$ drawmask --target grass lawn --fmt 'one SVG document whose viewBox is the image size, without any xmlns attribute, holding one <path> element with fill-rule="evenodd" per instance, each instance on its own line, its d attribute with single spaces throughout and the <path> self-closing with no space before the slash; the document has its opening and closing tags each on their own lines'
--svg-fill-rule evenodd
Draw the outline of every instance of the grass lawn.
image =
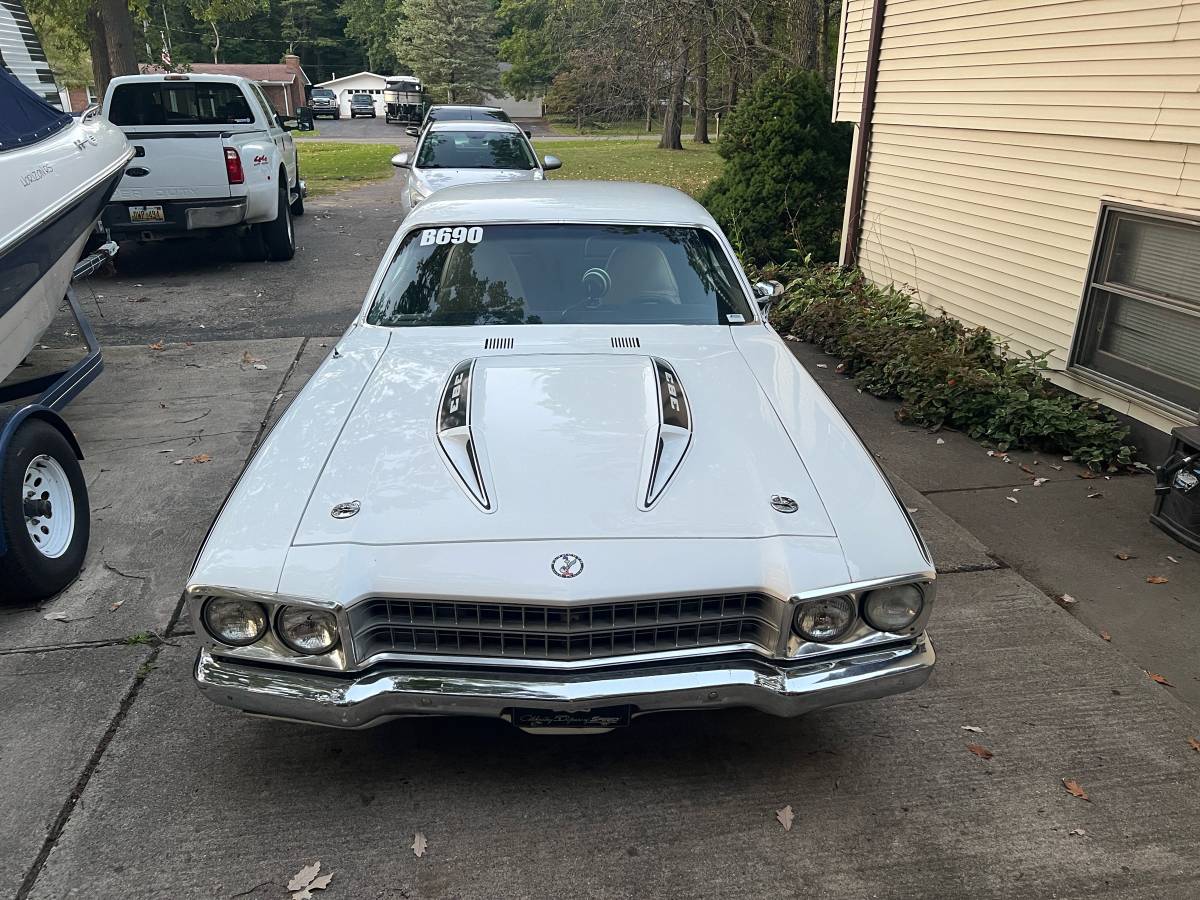
<svg viewBox="0 0 1200 900">
<path fill-rule="evenodd" d="M 369 181 L 390 178 L 394 171 L 389 159 L 398 151 L 392 144 L 343 143 L 325 141 L 296 141 L 301 175 L 307 183 L 309 196 L 319 196 Z"/>
<path fill-rule="evenodd" d="M 653 120 L 651 132 L 646 132 L 644 117 L 606 122 L 585 123 L 581 129 L 577 128 L 575 117 L 567 115 L 550 115 L 545 118 L 557 134 L 565 135 L 578 134 L 583 136 L 596 135 L 641 135 L 657 139 L 661 134 L 663 122 L 660 116 Z M 692 135 L 694 128 L 694 118 L 686 117 L 681 127 L 681 132 L 686 140 Z M 709 118 L 710 138 L 715 128 L 715 119 Z"/>
<path fill-rule="evenodd" d="M 715 145 L 693 145 L 685 141 L 684 151 L 659 150 L 653 141 L 585 140 L 534 142 L 538 153 L 559 156 L 564 167 L 550 176 L 571 179 L 635 181 L 662 184 L 677 188 L 693 196 L 697 195 L 721 172 L 724 160 L 717 154 Z"/>
</svg>

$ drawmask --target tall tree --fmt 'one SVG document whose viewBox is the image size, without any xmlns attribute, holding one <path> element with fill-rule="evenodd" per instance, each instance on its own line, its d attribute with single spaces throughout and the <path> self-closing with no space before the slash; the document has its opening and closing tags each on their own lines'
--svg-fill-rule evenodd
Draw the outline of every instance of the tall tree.
<svg viewBox="0 0 1200 900">
<path fill-rule="evenodd" d="M 110 78 L 139 73 L 134 39 L 132 18 L 127 0 L 94 0 L 89 11 L 89 22 L 94 8 L 99 19 L 103 22 L 104 42 L 107 53 L 107 66 L 103 71 L 97 66 L 96 53 L 93 53 L 93 68 L 95 76 L 97 93 L 102 96 Z"/>
<path fill-rule="evenodd" d="M 343 0 L 336 10 L 346 21 L 344 36 L 359 43 L 365 51 L 367 69 L 378 74 L 408 74 L 408 71 L 398 71 L 398 64 L 391 46 L 394 33 L 403 15 L 404 0 Z"/>
<path fill-rule="evenodd" d="M 404 8 L 405 14 L 392 45 L 397 60 L 421 78 L 427 92 L 436 98 L 452 103 L 479 99 L 484 93 L 498 93 L 497 24 L 490 0 L 408 0 Z"/>
<path fill-rule="evenodd" d="M 515 97 L 526 98 L 545 93 L 565 61 L 561 31 L 552 27 L 551 19 L 555 4 L 554 0 L 500 0 L 497 10 L 501 31 L 499 45 L 500 56 L 513 67 L 501 75 L 502 86 Z"/>
<path fill-rule="evenodd" d="M 681 134 L 684 111 L 684 95 L 688 78 L 689 45 L 686 37 L 680 37 L 679 48 L 672 66 L 671 75 L 671 93 L 665 115 L 662 135 L 658 145 L 660 149 L 682 150 Z"/>
</svg>

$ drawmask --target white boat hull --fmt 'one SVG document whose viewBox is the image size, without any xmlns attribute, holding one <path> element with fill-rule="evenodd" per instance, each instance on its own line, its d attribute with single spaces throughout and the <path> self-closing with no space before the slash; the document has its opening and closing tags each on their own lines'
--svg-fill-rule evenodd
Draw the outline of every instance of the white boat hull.
<svg viewBox="0 0 1200 900">
<path fill-rule="evenodd" d="M 86 116 L 39 142 L 0 154 L 0 182 L 5 200 L 0 206 L 0 380 L 6 378 L 33 349 L 51 323 L 69 285 L 73 268 L 98 217 L 133 154 L 122 132 L 97 115 Z"/>
</svg>

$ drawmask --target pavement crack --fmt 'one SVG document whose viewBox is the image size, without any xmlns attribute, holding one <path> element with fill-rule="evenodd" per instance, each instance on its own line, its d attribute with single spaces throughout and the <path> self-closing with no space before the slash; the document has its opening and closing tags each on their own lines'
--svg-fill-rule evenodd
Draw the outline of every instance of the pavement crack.
<svg viewBox="0 0 1200 900">
<path fill-rule="evenodd" d="M 27 900 L 48 860 L 50 854 L 64 831 L 74 809 L 82 796 L 108 747 L 126 718 L 144 683 L 148 674 L 154 667 L 161 650 L 161 646 L 154 648 L 139 668 L 130 686 L 124 694 L 117 710 L 48 831 L 38 854 L 23 880 L 15 896 L 15 900 Z"/>
<path fill-rule="evenodd" d="M 260 889 L 274 884 L 275 882 L 268 880 L 255 885 L 247 890 L 230 895 L 231 899 L 247 896 L 258 891 Z"/>
<path fill-rule="evenodd" d="M 936 571 L 939 575 L 956 574 L 976 572 L 1005 570 L 1010 567 L 1002 561 L 993 561 L 995 562 L 984 564 L 970 564 L 942 567 L 937 567 Z"/>
<path fill-rule="evenodd" d="M 262 419 L 258 433 L 250 449 L 247 459 L 247 465 L 254 456 L 262 442 L 268 429 L 268 425 L 289 381 L 296 370 L 310 339 L 306 336 L 302 341 L 284 375 Z"/>
<path fill-rule="evenodd" d="M 102 558 L 102 567 L 121 577 L 132 580 L 137 580 L 145 583 L 150 577 L 146 575 L 139 575 L 126 573 L 117 568 Z"/>
</svg>

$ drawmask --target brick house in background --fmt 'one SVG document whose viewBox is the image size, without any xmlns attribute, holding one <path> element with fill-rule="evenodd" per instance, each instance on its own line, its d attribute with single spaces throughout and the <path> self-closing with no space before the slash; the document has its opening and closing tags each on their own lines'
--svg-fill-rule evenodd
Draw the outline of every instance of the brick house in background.
<svg viewBox="0 0 1200 900">
<path fill-rule="evenodd" d="M 307 104 L 307 88 L 311 83 L 301 66 L 299 56 L 285 55 L 283 63 L 267 64 L 226 64 L 192 63 L 189 70 L 199 74 L 215 74 L 239 76 L 247 78 L 258 83 L 279 114 L 292 117 L 298 108 Z M 144 73 L 155 73 L 163 71 L 161 67 L 142 64 L 139 69 Z"/>
</svg>

